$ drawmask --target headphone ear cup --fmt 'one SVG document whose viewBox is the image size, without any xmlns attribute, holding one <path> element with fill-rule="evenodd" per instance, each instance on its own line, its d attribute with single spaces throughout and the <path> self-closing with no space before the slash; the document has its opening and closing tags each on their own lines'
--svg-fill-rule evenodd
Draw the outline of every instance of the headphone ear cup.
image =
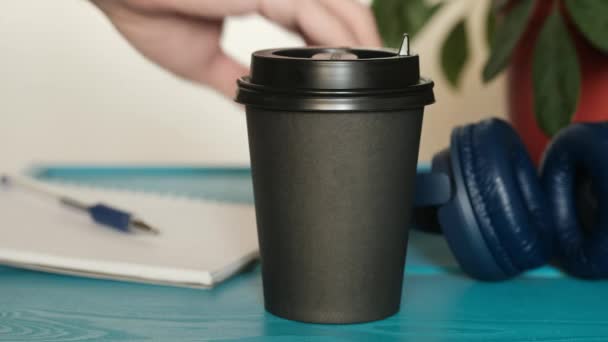
<svg viewBox="0 0 608 342">
<path fill-rule="evenodd" d="M 572 275 L 588 278 L 608 278 L 608 124 L 574 124 L 563 130 L 554 138 L 544 155 L 541 170 L 541 181 L 546 194 L 555 226 L 554 233 L 554 240 L 558 256 L 564 269 Z M 581 216 L 576 207 L 577 178 L 588 177 L 592 184 L 591 188 L 599 206 L 594 214 L 594 222 L 590 228 L 580 222 Z"/>
<path fill-rule="evenodd" d="M 456 129 L 452 134 L 452 142 L 450 148 L 439 153 L 434 156 L 432 166 L 433 173 L 441 173 L 447 175 L 451 181 L 451 197 L 449 201 L 440 207 L 437 212 L 438 220 L 442 231 L 455 258 L 464 272 L 474 278 L 482 280 L 501 280 L 509 277 L 496 262 L 483 237 L 473 211 L 464 182 L 460 165 L 460 159 L 458 155 L 459 146 Z"/>
<path fill-rule="evenodd" d="M 546 204 L 535 169 L 518 136 L 508 124 L 499 119 L 489 119 L 476 124 L 463 127 L 455 132 L 460 147 L 458 152 L 464 181 L 468 193 L 468 197 L 481 233 L 495 260 L 507 277 L 514 276 L 525 270 L 545 264 L 551 254 L 551 242 L 547 238 L 551 226 Z"/>
</svg>

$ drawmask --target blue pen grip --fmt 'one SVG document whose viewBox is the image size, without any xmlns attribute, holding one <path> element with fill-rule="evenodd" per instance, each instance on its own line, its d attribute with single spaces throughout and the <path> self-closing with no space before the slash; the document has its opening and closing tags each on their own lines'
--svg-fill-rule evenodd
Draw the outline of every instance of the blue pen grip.
<svg viewBox="0 0 608 342">
<path fill-rule="evenodd" d="M 98 204 L 89 208 L 89 212 L 94 221 L 100 224 L 115 228 L 116 229 L 125 232 L 129 231 L 129 227 L 131 218 L 131 214 L 102 204 Z"/>
</svg>

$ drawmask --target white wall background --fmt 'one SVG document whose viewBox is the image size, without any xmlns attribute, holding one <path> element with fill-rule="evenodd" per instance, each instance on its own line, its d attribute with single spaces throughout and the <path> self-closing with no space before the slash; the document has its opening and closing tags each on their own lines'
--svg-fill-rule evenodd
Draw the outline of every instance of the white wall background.
<svg viewBox="0 0 608 342">
<path fill-rule="evenodd" d="M 248 154 L 245 121 L 242 109 L 208 89 L 179 80 L 145 60 L 127 45 L 103 16 L 85 0 L 42 1 L 38 0 L 4 0 L 0 6 L 0 169 L 19 169 L 31 164 L 45 162 L 122 164 L 127 163 L 213 163 L 248 164 Z M 486 52 L 481 34 L 483 25 L 481 17 L 487 6 L 487 0 L 453 0 L 434 19 L 441 25 L 433 25 L 420 34 L 413 49 L 422 55 L 423 74 L 436 80 L 437 104 L 430 107 L 425 118 L 421 155 L 421 159 L 427 159 L 438 149 L 448 144 L 450 128 L 455 124 L 473 121 L 485 116 L 501 114 L 505 112 L 503 79 L 486 87 L 481 85 L 479 76 Z M 228 19 L 223 42 L 226 49 L 244 63 L 248 63 L 250 53 L 261 48 L 301 45 L 300 40 L 257 16 Z M 473 40 L 474 57 L 468 67 L 460 90 L 455 91 L 446 85 L 438 68 L 439 45 L 448 25 L 465 11 L 475 18 L 469 22 L 471 30 L 478 33 Z"/>
</svg>

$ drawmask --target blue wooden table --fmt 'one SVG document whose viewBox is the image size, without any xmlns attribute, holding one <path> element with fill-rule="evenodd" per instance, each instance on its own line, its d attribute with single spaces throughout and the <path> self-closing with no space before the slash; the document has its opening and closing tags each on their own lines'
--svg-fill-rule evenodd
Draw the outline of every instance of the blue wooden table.
<svg viewBox="0 0 608 342">
<path fill-rule="evenodd" d="M 512 281 L 500 283 L 481 283 L 466 278 L 459 271 L 441 237 L 414 232 L 409 245 L 402 308 L 397 315 L 382 321 L 365 324 L 332 326 L 297 323 L 272 316 L 264 311 L 259 266 L 211 290 L 203 290 L 144 285 L 57 275 L 0 267 L 0 341 L 202 341 L 207 340 L 284 341 L 371 341 L 380 340 L 421 341 L 608 341 L 608 282 L 581 281 L 566 277 L 553 268 L 543 268 Z M 195 197 L 244 202 L 251 202 L 250 174 L 247 169 L 87 168 L 66 168 L 38 169 L 33 173 L 39 178 L 51 181 L 64 181 L 107 187 L 118 187 L 165 193 L 170 191 Z"/>
</svg>

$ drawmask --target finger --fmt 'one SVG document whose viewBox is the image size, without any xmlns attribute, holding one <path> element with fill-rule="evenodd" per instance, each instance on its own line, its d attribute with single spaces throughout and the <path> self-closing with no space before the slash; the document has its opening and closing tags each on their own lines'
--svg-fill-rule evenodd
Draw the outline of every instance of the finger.
<svg viewBox="0 0 608 342">
<path fill-rule="evenodd" d="M 90 0 L 91 3 L 97 7 L 104 13 L 107 15 L 109 15 L 111 11 L 112 11 L 119 6 L 122 6 L 122 2 L 119 1 L 121 0 Z"/>
<path fill-rule="evenodd" d="M 173 12 L 150 15 L 124 6 L 121 1 L 95 0 L 95 4 L 110 17 L 114 19 L 118 31 L 130 41 L 142 55 L 157 63 L 178 76 L 193 81 L 205 84 L 229 97 L 234 97 L 237 78 L 248 73 L 246 68 L 229 57 L 222 51 L 218 43 L 221 27 L 217 21 L 207 21 L 192 17 L 180 15 Z"/>
<path fill-rule="evenodd" d="M 200 81 L 207 84 L 224 95 L 229 98 L 234 98 L 236 94 L 237 82 L 236 84 L 237 79 L 249 73 L 249 70 L 231 57 L 227 55 L 223 51 L 219 51 L 210 62 L 206 71 L 202 74 L 202 78 Z"/>
<path fill-rule="evenodd" d="M 356 37 L 342 22 L 336 15 L 331 12 L 317 0 L 260 0 L 260 13 L 268 19 L 286 28 L 299 32 L 307 42 L 313 45 L 353 45 L 357 43 Z"/>
<path fill-rule="evenodd" d="M 346 26 L 356 37 L 359 45 L 374 47 L 379 47 L 383 45 L 378 31 L 375 18 L 370 8 L 356 0 L 320 0 L 321 4 L 326 7 L 329 11 L 342 20 L 342 21 Z"/>
<path fill-rule="evenodd" d="M 306 37 L 308 42 L 313 45 L 343 45 L 348 46 L 357 44 L 355 35 L 332 13 L 317 0 L 296 0 L 293 2 L 298 4 L 295 8 L 297 25 L 301 33 Z"/>
<path fill-rule="evenodd" d="M 220 18 L 232 15 L 240 15 L 259 12 L 267 18 L 290 30 L 299 32 L 307 42 L 317 45 L 354 45 L 358 42 L 355 34 L 348 29 L 344 23 L 317 0 L 183 0 L 94 0 L 100 8 L 112 5 L 125 5 L 134 10 L 146 12 L 175 12 L 183 15 L 210 18 Z"/>
<path fill-rule="evenodd" d="M 210 18 L 221 18 L 227 16 L 232 16 L 248 14 L 257 11 L 259 0 L 120 0 L 130 7 L 141 10 L 148 11 L 173 11 L 183 15 Z M 115 0 L 96 0 L 99 1 L 117 1 Z"/>
</svg>

